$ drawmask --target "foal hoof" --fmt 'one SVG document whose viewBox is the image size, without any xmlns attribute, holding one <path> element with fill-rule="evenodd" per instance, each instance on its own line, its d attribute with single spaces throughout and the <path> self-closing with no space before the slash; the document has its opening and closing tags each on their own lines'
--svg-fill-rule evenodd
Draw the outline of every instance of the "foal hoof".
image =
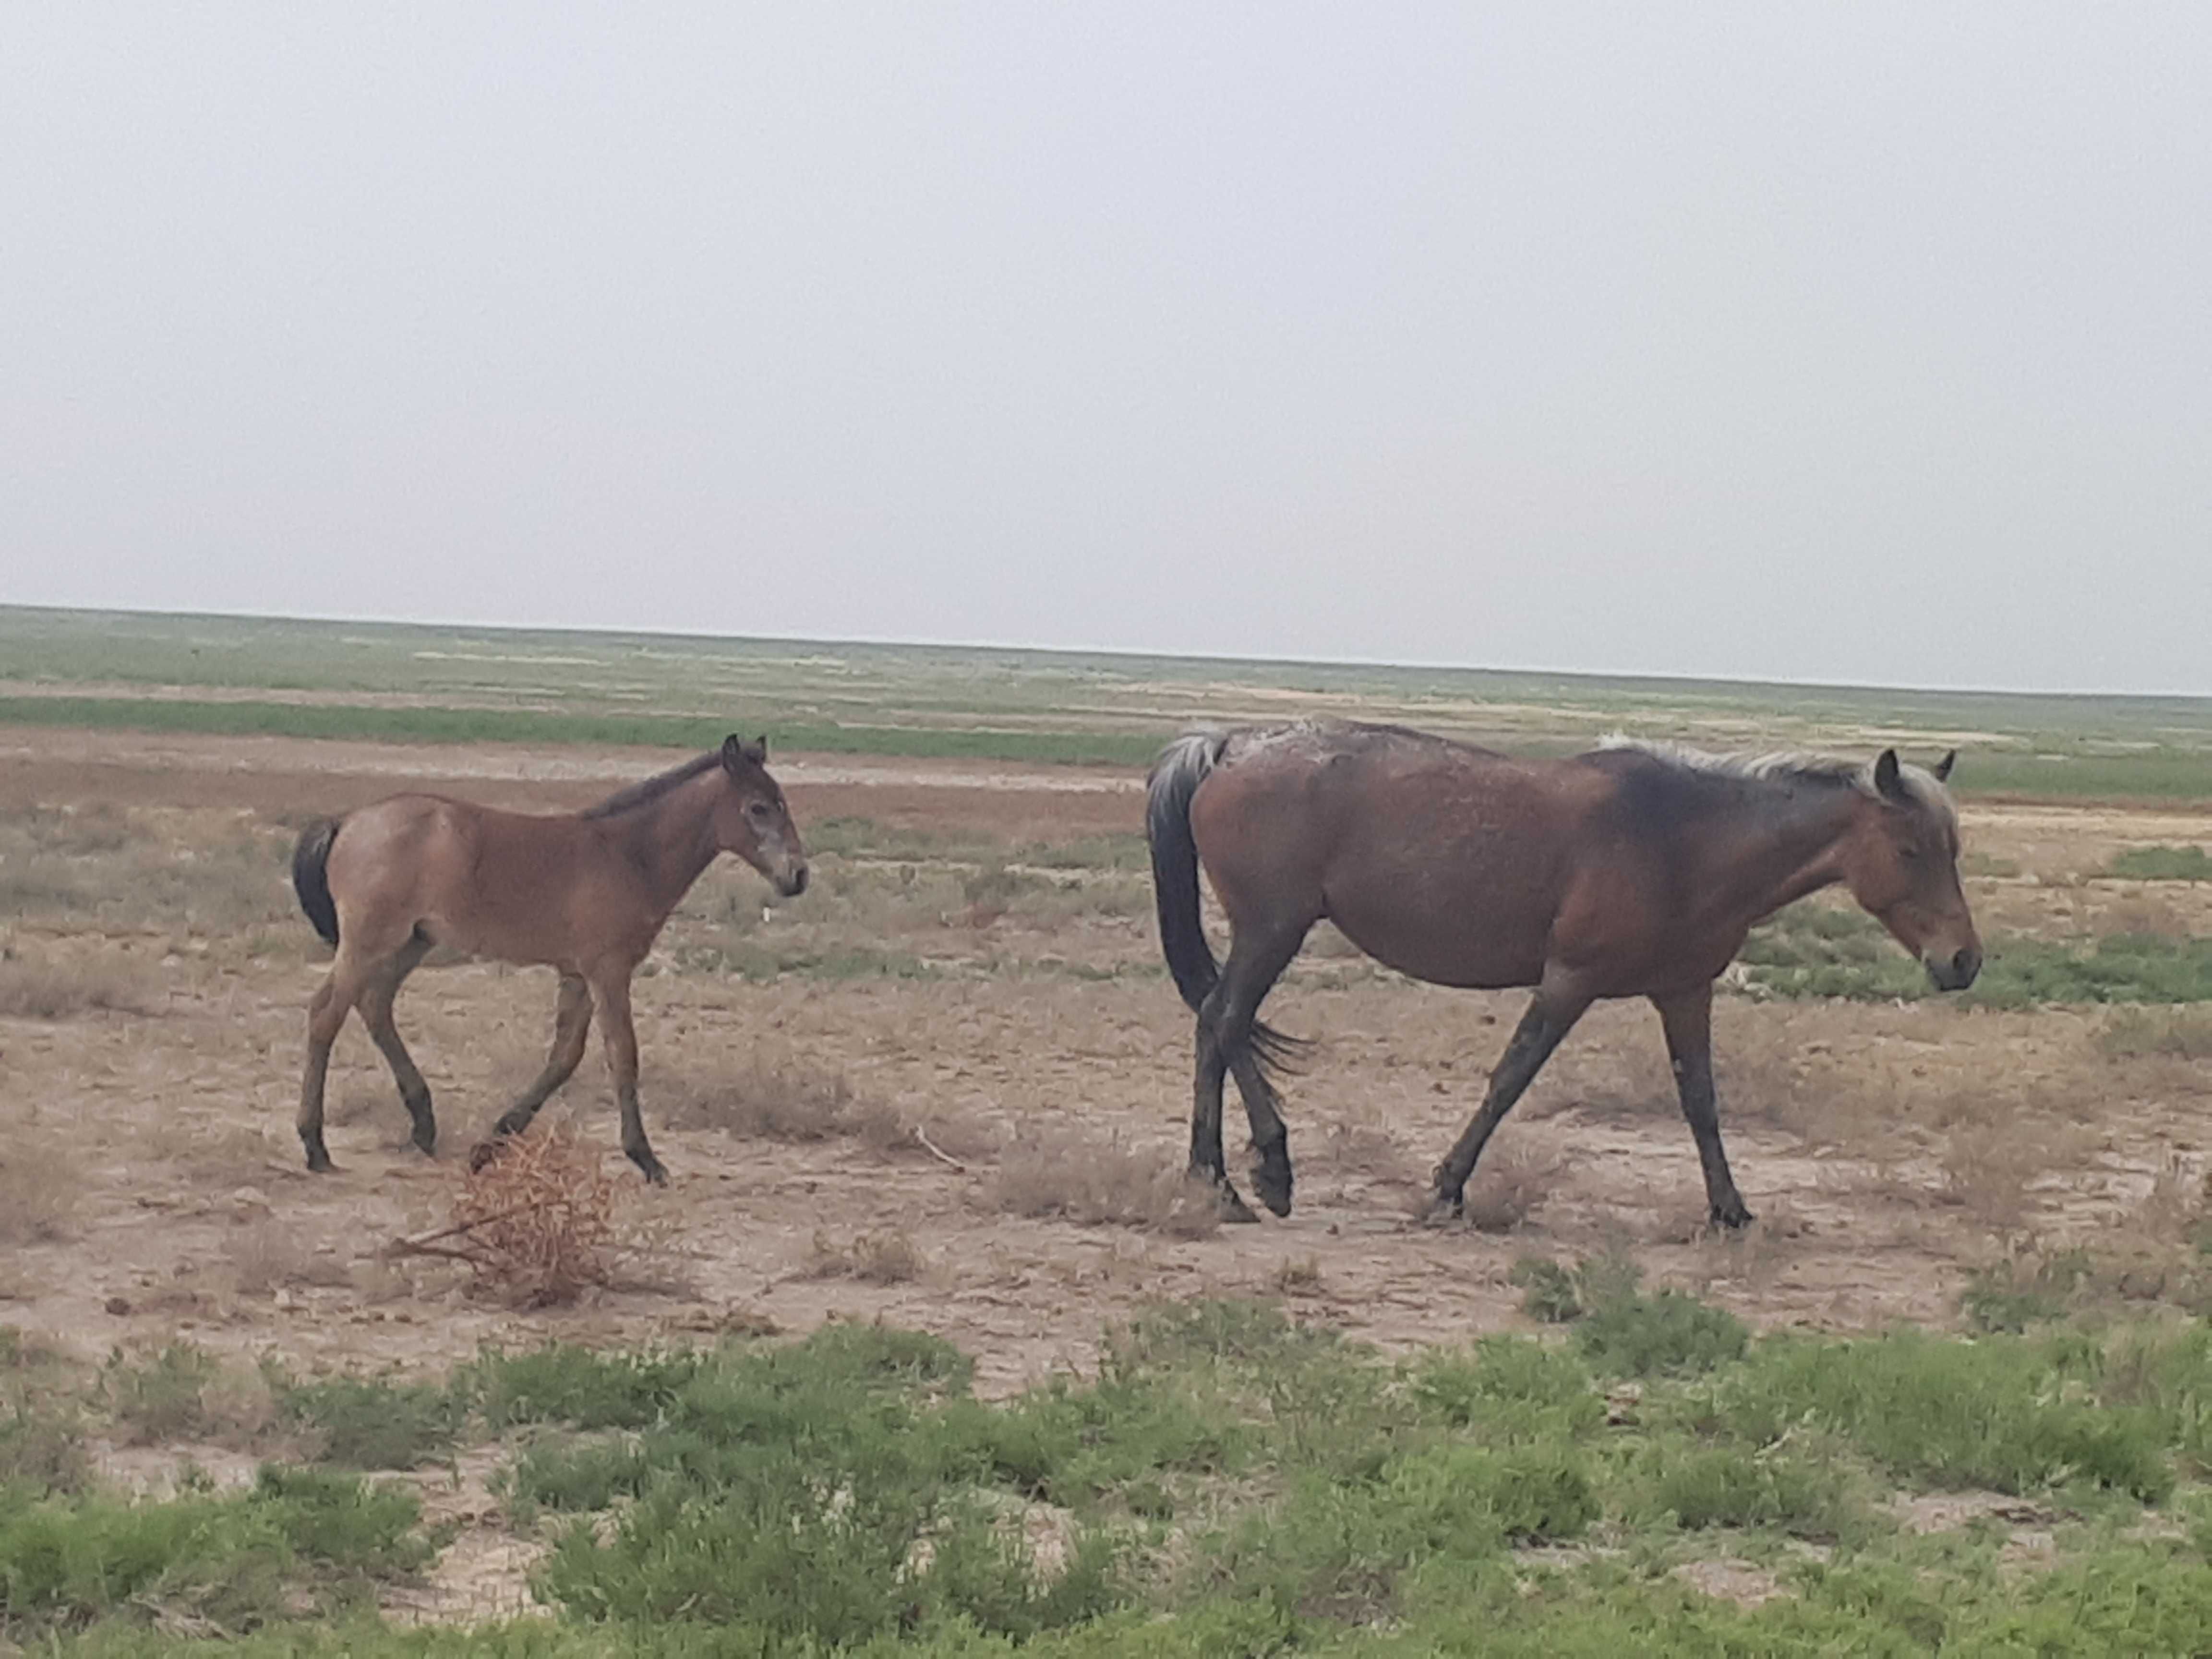
<svg viewBox="0 0 2212 1659">
<path fill-rule="evenodd" d="M 668 1175 L 665 1167 L 649 1149 L 626 1150 L 627 1154 L 640 1170 L 648 1184 L 655 1186 L 665 1186 L 668 1181 Z"/>
<path fill-rule="evenodd" d="M 1710 1223 L 1714 1228 L 1727 1231 L 1739 1231 L 1756 1218 L 1739 1198 L 1729 1203 L 1711 1205 L 1709 1214 Z"/>
<path fill-rule="evenodd" d="M 320 1139 L 304 1141 L 307 1170 L 311 1173 L 319 1174 L 333 1173 L 336 1168 Z"/>
<path fill-rule="evenodd" d="M 1428 1195 L 1418 1212 L 1418 1224 L 1430 1228 L 1443 1228 L 1456 1224 L 1464 1218 L 1464 1195 L 1455 1193 L 1434 1192 Z"/>
<path fill-rule="evenodd" d="M 434 1126 L 417 1125 L 411 1135 L 412 1144 L 425 1156 L 434 1157 L 436 1140 L 436 1130 Z"/>
<path fill-rule="evenodd" d="M 502 1156 L 509 1147 L 506 1139 L 496 1135 L 480 1141 L 471 1147 L 468 1159 L 468 1167 L 471 1173 L 480 1172 Z"/>
</svg>

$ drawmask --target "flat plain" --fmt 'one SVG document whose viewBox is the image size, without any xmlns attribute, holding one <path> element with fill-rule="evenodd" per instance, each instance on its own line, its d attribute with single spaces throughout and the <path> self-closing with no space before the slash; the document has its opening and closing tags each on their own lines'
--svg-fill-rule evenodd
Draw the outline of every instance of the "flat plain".
<svg viewBox="0 0 2212 1659">
<path fill-rule="evenodd" d="M 0 611 L 0 1319 L 56 1364 L 114 1376 L 187 1352 L 224 1376 L 444 1378 L 485 1352 L 556 1343 L 625 1353 L 800 1336 L 842 1322 L 929 1333 L 970 1358 L 978 1396 L 1004 1401 L 1097 1375 L 1113 1340 L 1163 1308 L 1255 1303 L 1404 1364 L 1502 1333 L 1539 1333 L 1529 1264 L 1620 1264 L 1767 1334 L 1968 1333 L 2118 1315 L 2156 1325 L 2212 1303 L 2203 1251 L 2212 1078 L 2212 706 L 2185 700 L 2017 698 L 1031 653 Z M 1962 1000 L 1924 995 L 1903 956 L 1841 904 L 1811 901 L 1756 934 L 1716 1015 L 1723 1127 L 1755 1225 L 1711 1237 L 1653 1016 L 1639 1005 L 1594 1012 L 1501 1132 L 1473 1186 L 1470 1224 L 1438 1231 L 1412 1219 L 1426 1171 L 1472 1110 L 1520 1000 L 1408 984 L 1321 930 L 1270 1005 L 1270 1019 L 1315 1042 L 1287 1097 L 1299 1194 L 1291 1218 L 1218 1227 L 1176 1178 L 1187 1133 L 1190 1024 L 1158 963 L 1139 827 L 1143 757 L 1182 724 L 1315 714 L 1394 720 L 1509 747 L 1560 751 L 1618 728 L 1724 748 L 1959 749 L 1968 891 L 1990 949 L 1984 984 Z M 673 1181 L 652 1191 L 622 1164 L 596 1054 L 544 1115 L 614 1178 L 612 1268 L 558 1305 L 526 1306 L 463 1261 L 387 1248 L 450 1225 L 471 1146 L 535 1067 L 550 1025 L 549 974 L 434 962 L 408 986 L 399 1023 L 434 1088 L 444 1135 L 434 1160 L 414 1152 L 390 1078 L 356 1023 L 332 1066 L 334 1176 L 309 1177 L 290 1128 L 304 1005 L 325 959 L 285 881 L 298 827 L 403 787 L 546 811 L 578 807 L 733 730 L 764 732 L 817 864 L 808 894 L 777 902 L 749 871 L 717 866 L 683 906 L 636 987 L 646 1115 Z M 451 1524 L 434 1559 L 375 1590 L 386 1616 L 452 1623 L 527 1611 L 546 1536 L 500 1483 L 511 1444 L 463 1456 L 425 1487 Z M 82 1425 L 94 1481 L 157 1492 L 249 1480 L 276 1431 L 262 1422 L 131 1431 L 109 1393 Z M 1664 1570 L 1759 1553 L 1741 1540 L 1663 1562 Z M 1375 1620 L 1323 1607 L 1328 1630 L 1371 1630 Z"/>
</svg>

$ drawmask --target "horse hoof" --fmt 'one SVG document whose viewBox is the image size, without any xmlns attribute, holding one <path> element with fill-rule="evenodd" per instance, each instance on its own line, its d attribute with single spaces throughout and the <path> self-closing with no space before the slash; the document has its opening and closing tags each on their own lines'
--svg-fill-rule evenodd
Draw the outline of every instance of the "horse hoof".
<svg viewBox="0 0 2212 1659">
<path fill-rule="evenodd" d="M 1431 1228 L 1442 1228 L 1455 1224 L 1462 1219 L 1464 1212 L 1463 1196 L 1460 1194 L 1437 1193 L 1430 1194 L 1419 1216 L 1419 1224 Z"/>
<path fill-rule="evenodd" d="M 319 1144 L 309 1144 L 306 1149 L 306 1167 L 310 1173 L 316 1174 L 333 1173 L 336 1167 L 330 1158 L 325 1148 Z"/>
<path fill-rule="evenodd" d="M 1217 1188 L 1214 1202 L 1222 1222 L 1234 1224 L 1257 1224 L 1259 1218 L 1232 1188 L 1224 1183 Z"/>
<path fill-rule="evenodd" d="M 1727 1231 L 1738 1231 L 1756 1218 L 1739 1200 L 1730 1206 L 1714 1205 L 1710 1210 L 1710 1222 L 1714 1228 Z"/>
<path fill-rule="evenodd" d="M 665 1186 L 668 1181 L 668 1175 L 665 1167 L 650 1151 L 639 1152 L 631 1151 L 627 1153 L 640 1170 L 648 1184 L 655 1186 Z"/>
<path fill-rule="evenodd" d="M 1288 1217 L 1292 1208 L 1293 1176 L 1289 1164 L 1285 1161 L 1275 1169 L 1263 1164 L 1254 1170 L 1253 1177 L 1255 1193 L 1268 1210 L 1277 1217 Z"/>
<path fill-rule="evenodd" d="M 426 1130 L 418 1129 L 411 1137 L 412 1144 L 426 1157 L 434 1157 L 436 1139 L 436 1131 L 433 1128 Z"/>
</svg>

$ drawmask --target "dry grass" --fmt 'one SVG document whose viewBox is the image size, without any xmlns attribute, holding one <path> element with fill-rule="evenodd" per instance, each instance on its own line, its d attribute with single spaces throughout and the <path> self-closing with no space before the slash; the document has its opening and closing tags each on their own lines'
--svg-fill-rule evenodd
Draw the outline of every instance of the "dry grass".
<svg viewBox="0 0 2212 1659">
<path fill-rule="evenodd" d="M 860 1233 L 842 1245 L 823 1231 L 815 1234 L 808 1276 L 817 1278 L 848 1278 L 874 1285 L 887 1285 L 910 1282 L 921 1277 L 929 1266 L 927 1258 L 905 1231 L 896 1230 Z"/>
<path fill-rule="evenodd" d="M 889 1152 L 912 1137 L 896 1109 L 885 1103 L 858 1097 L 843 1073 L 783 1060 L 756 1059 L 728 1076 L 708 1082 L 693 1078 L 677 1081 L 659 1090 L 655 1112 L 673 1127 L 718 1129 L 739 1137 L 793 1143 L 816 1142 L 836 1138 L 854 1138 L 879 1152 Z"/>
<path fill-rule="evenodd" d="M 441 1255 L 465 1261 L 482 1284 L 519 1305 L 542 1307 L 573 1302 L 586 1287 L 609 1283 L 619 1249 L 614 1216 L 617 1183 L 604 1169 L 600 1152 L 586 1143 L 572 1126 L 558 1125 L 485 1144 L 462 1177 L 453 1206 L 453 1224 L 426 1238 L 398 1241 L 393 1248 L 404 1253 Z"/>
<path fill-rule="evenodd" d="M 1273 1288 L 1279 1294 L 1287 1296 L 1307 1296 L 1322 1294 L 1323 1285 L 1323 1274 L 1319 1255 L 1310 1255 L 1304 1257 L 1286 1259 L 1279 1264 L 1272 1279 Z"/>
<path fill-rule="evenodd" d="M 249 1297 L 267 1297 L 285 1287 L 347 1287 L 354 1282 L 349 1267 L 331 1255 L 319 1255 L 289 1228 L 270 1220 L 237 1229 L 225 1242 L 224 1255 L 237 1293 Z"/>
<path fill-rule="evenodd" d="M 1359 1174 L 1391 1181 L 1411 1182 L 1418 1172 L 1417 1159 L 1384 1129 L 1370 1124 L 1339 1122 L 1330 1124 L 1324 1133 L 1321 1156 L 1330 1169 L 1340 1173 Z"/>
<path fill-rule="evenodd" d="M 1522 1144 L 1509 1142 L 1488 1148 L 1469 1182 L 1464 1212 L 1467 1222 L 1479 1231 L 1493 1234 L 1510 1233 L 1521 1227 L 1555 1190 L 1565 1161 L 1556 1152 L 1532 1149 Z"/>
<path fill-rule="evenodd" d="M 2039 1207 L 2029 1190 L 2031 1183 L 2051 1172 L 2079 1165 L 2083 1150 L 2079 1135 L 2059 1125 L 2024 1120 L 2004 1123 L 1965 1123 L 1949 1129 L 1940 1155 L 1938 1198 L 1960 1207 L 1982 1228 L 2004 1240 L 2027 1236 Z"/>
<path fill-rule="evenodd" d="M 2129 1008 L 2118 1010 L 2097 1034 L 2101 1053 L 2116 1059 L 2154 1057 L 2197 1060 L 2212 1060 L 2212 1011 L 2201 1007 L 2178 1007 L 2160 1009 Z"/>
<path fill-rule="evenodd" d="M 0 1243 L 22 1244 L 64 1237 L 82 1193 L 82 1181 L 76 1163 L 52 1139 L 14 1131 L 0 1163 Z"/>
<path fill-rule="evenodd" d="M 1212 1191 L 1206 1185 L 1188 1176 L 1179 1162 L 1158 1151 L 1139 1152 L 1115 1139 L 1104 1141 L 1070 1132 L 1018 1139 L 1007 1148 L 988 1190 L 991 1206 L 1006 1213 L 1084 1224 L 1135 1226 L 1186 1238 L 1211 1236 L 1221 1222 Z"/>
<path fill-rule="evenodd" d="M 0 954 L 0 1016 L 53 1021 L 94 1011 L 148 1014 L 158 1006 L 159 987 L 151 975 L 133 964 L 108 956 L 91 960 L 55 960 L 34 954 L 20 954 L 13 947 Z"/>
</svg>

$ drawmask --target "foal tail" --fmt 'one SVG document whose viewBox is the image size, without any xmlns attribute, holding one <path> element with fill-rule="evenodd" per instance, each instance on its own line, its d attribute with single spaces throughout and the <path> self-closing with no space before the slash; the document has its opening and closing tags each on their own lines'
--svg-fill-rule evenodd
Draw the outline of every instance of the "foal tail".
<svg viewBox="0 0 2212 1659">
<path fill-rule="evenodd" d="M 341 821 L 335 818 L 319 820 L 304 830 L 293 854 L 292 880 L 302 909 L 319 935 L 332 947 L 339 943 L 338 917 L 327 881 L 326 863 Z"/>
<path fill-rule="evenodd" d="M 1220 973 L 1201 923 L 1200 865 L 1188 816 L 1192 796 L 1218 762 L 1230 734 L 1224 729 L 1190 732 L 1166 746 L 1149 776 L 1146 824 L 1161 942 L 1168 967 L 1185 1004 L 1196 1014 L 1219 982 Z M 1255 1020 L 1249 1043 L 1263 1066 L 1286 1067 L 1305 1043 Z"/>
</svg>

